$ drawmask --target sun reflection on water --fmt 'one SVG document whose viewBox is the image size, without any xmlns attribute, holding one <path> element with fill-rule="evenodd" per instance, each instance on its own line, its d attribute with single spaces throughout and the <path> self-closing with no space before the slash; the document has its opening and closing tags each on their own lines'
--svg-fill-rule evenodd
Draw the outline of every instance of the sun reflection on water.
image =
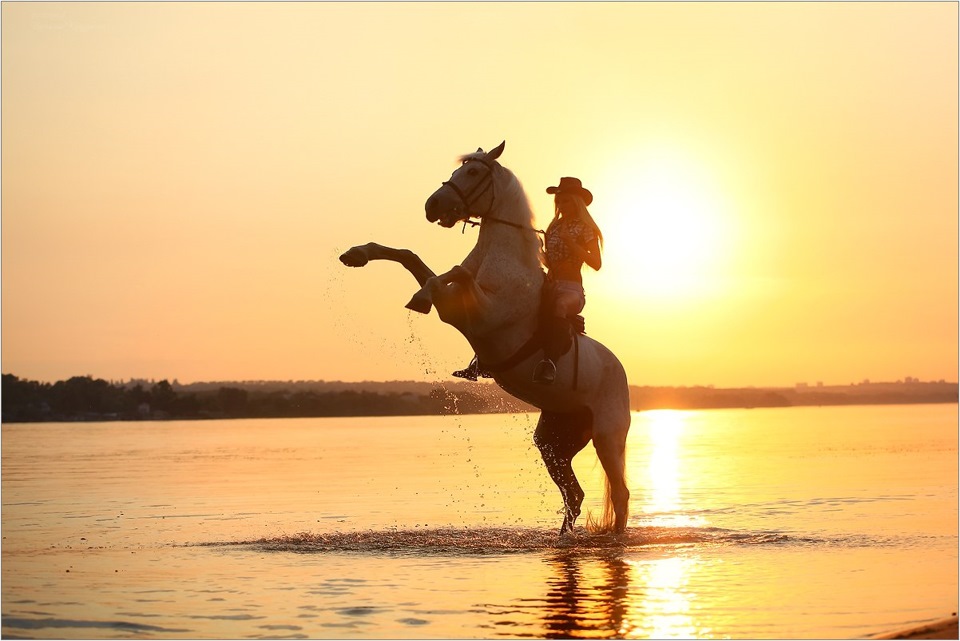
<svg viewBox="0 0 960 641">
<path fill-rule="evenodd" d="M 650 446 L 649 459 L 645 471 L 647 496 L 642 508 L 645 515 L 644 524 L 663 527 L 698 527 L 706 524 L 705 518 L 698 515 L 684 514 L 681 494 L 684 475 L 680 468 L 683 460 L 682 451 L 682 438 L 685 430 L 689 412 L 673 410 L 657 410 L 644 413 Z"/>
<path fill-rule="evenodd" d="M 668 557 L 666 558 L 625 561 L 631 569 L 630 584 L 643 587 L 643 596 L 632 604 L 629 614 L 622 623 L 619 634 L 629 638 L 654 638 L 658 639 L 679 638 L 711 638 L 711 631 L 698 625 L 695 615 L 696 608 L 692 604 L 693 599 L 687 587 L 691 575 L 698 563 L 696 558 Z"/>
<path fill-rule="evenodd" d="M 638 498 L 639 525 L 644 528 L 695 528 L 707 525 L 705 517 L 690 512 L 686 490 L 697 471 L 691 468 L 689 458 L 684 451 L 686 438 L 690 436 L 690 412 L 674 410 L 644 411 L 636 426 L 646 430 L 646 447 L 633 462 L 633 475 L 644 494 Z M 617 635 L 626 638 L 712 638 L 714 634 L 697 622 L 698 598 L 689 588 L 692 576 L 703 569 L 697 556 L 675 556 L 632 559 L 623 559 L 627 583 L 631 588 L 622 619 L 618 622 Z"/>
</svg>

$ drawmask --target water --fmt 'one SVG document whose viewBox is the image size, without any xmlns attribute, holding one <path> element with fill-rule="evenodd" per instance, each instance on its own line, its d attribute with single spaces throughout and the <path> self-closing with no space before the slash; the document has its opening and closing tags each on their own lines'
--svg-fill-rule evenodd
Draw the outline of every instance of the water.
<svg viewBox="0 0 960 641">
<path fill-rule="evenodd" d="M 958 493 L 957 405 L 635 412 L 628 447 L 628 479 L 633 493 L 628 536 L 621 542 L 580 531 L 576 543 L 558 541 L 560 499 L 533 446 L 534 415 L 256 420 L 193 422 L 2 425 L 2 633 L 4 637 L 69 638 L 417 638 L 568 637 L 853 638 L 952 614 L 957 608 Z M 573 463 L 587 494 L 585 508 L 600 511 L 602 472 L 590 445 Z"/>
</svg>

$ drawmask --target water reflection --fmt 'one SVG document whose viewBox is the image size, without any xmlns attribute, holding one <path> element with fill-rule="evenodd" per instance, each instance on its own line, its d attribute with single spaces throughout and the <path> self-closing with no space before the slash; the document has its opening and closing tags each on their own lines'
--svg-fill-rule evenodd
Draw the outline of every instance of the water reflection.
<svg viewBox="0 0 960 641">
<path fill-rule="evenodd" d="M 586 555 L 573 549 L 546 559 L 550 574 L 544 599 L 535 601 L 544 635 L 550 638 L 709 638 L 713 633 L 698 622 L 697 613 L 702 608 L 691 588 L 691 577 L 703 570 L 703 562 L 696 556 L 683 553 L 663 556 L 661 551 L 652 550 L 638 559 L 626 550 L 612 550 L 606 556 Z M 702 516 L 689 514 L 684 504 L 684 484 L 696 470 L 685 469 L 684 438 L 690 413 L 681 411 L 660 410 L 644 412 L 638 426 L 645 430 L 647 448 L 635 455 L 633 471 L 640 509 L 639 527 L 659 531 L 671 528 L 703 527 L 707 522 Z"/>
<path fill-rule="evenodd" d="M 696 558 L 675 556 L 633 560 L 617 556 L 584 558 L 571 551 L 546 560 L 553 574 L 548 578 L 546 595 L 532 607 L 538 611 L 543 634 L 548 638 L 709 638 L 712 632 L 697 623 L 695 596 L 689 589 L 691 575 L 695 573 L 700 562 Z M 509 633 L 515 637 L 515 629 Z"/>
<path fill-rule="evenodd" d="M 665 639 L 672 638 L 710 638 L 709 631 L 698 625 L 693 613 L 692 596 L 688 588 L 690 578 L 698 563 L 695 558 L 669 557 L 642 561 L 627 561 L 632 571 L 629 579 L 632 584 L 644 586 L 643 597 L 637 602 L 625 624 L 621 628 L 621 633 L 624 637 Z"/>
<path fill-rule="evenodd" d="M 548 580 L 548 587 L 544 600 L 545 608 L 542 615 L 544 634 L 547 638 L 606 638 L 619 635 L 629 607 L 630 579 L 631 567 L 621 558 L 583 559 L 572 553 L 560 555 L 546 561 L 555 574 Z"/>
<path fill-rule="evenodd" d="M 646 469 L 636 470 L 636 475 L 646 483 L 642 490 L 647 494 L 642 509 L 647 516 L 642 520 L 644 524 L 664 527 L 697 526 L 706 525 L 702 517 L 684 514 L 681 496 L 683 476 L 681 469 L 683 438 L 689 413 L 675 410 L 657 410 L 644 413 L 649 447 Z"/>
</svg>

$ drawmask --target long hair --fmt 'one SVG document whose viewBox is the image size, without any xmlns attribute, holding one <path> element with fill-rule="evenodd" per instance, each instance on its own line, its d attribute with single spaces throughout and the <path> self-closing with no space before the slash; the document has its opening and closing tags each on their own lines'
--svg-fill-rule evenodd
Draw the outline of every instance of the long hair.
<svg viewBox="0 0 960 641">
<path fill-rule="evenodd" d="M 572 201 L 574 204 L 578 217 L 585 221 L 594 231 L 598 239 L 601 251 L 603 247 L 603 235 L 599 227 L 590 214 L 585 203 L 579 195 L 573 194 Z M 559 209 L 555 203 L 555 215 L 549 226 L 553 226 L 558 221 L 561 215 Z"/>
</svg>

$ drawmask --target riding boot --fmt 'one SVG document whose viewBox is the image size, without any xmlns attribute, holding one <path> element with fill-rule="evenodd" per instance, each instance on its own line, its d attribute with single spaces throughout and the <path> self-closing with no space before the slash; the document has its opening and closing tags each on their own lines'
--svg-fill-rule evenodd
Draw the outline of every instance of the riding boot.
<svg viewBox="0 0 960 641">
<path fill-rule="evenodd" d="M 555 380 L 557 371 L 556 364 L 562 354 L 565 344 L 569 338 L 571 325 L 569 319 L 556 317 L 551 319 L 546 330 L 544 352 L 545 358 L 538 363 L 534 371 L 533 382 L 541 384 L 552 384 Z"/>
<path fill-rule="evenodd" d="M 472 381 L 477 381 L 479 376 L 483 374 L 480 370 L 478 359 L 475 355 L 466 368 L 452 372 L 452 376 L 461 378 Z"/>
</svg>

